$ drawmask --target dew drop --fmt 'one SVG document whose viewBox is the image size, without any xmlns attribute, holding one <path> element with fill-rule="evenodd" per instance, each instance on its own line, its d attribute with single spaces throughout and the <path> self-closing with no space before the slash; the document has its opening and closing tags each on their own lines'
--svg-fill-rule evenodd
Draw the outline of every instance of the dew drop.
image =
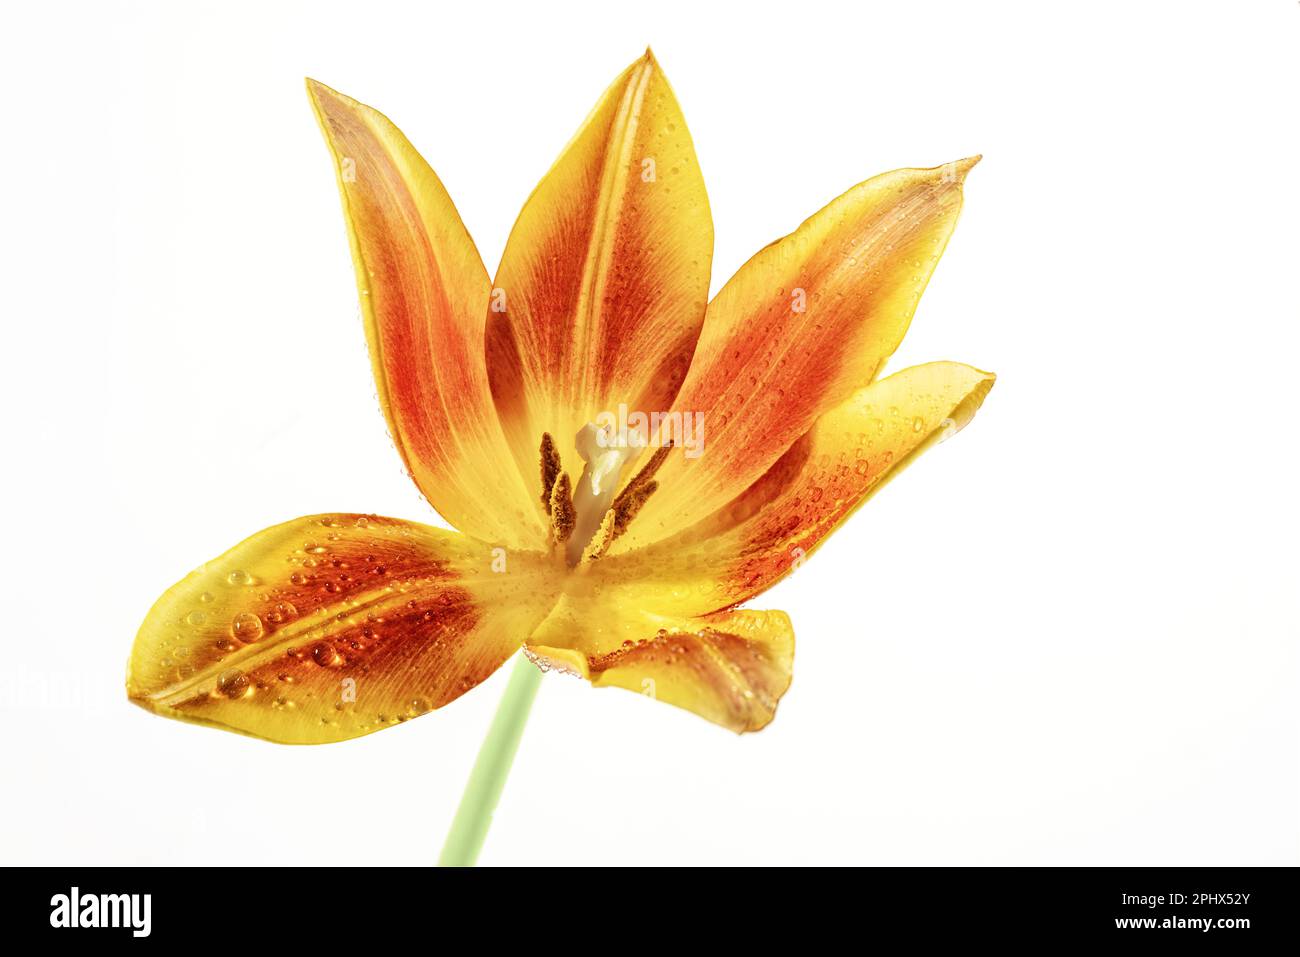
<svg viewBox="0 0 1300 957">
<path fill-rule="evenodd" d="M 266 616 L 267 621 L 274 625 L 279 625 L 292 621 L 298 617 L 298 610 L 294 604 L 288 601 L 282 601 L 276 603 Z"/>
<path fill-rule="evenodd" d="M 912 419 L 912 431 L 920 433 L 924 427 L 924 420 L 918 416 Z"/>
<path fill-rule="evenodd" d="M 203 625 L 207 619 L 207 615 L 200 611 L 196 610 L 190 612 L 185 619 L 186 623 L 192 626 L 197 627 Z"/>
<path fill-rule="evenodd" d="M 237 669 L 227 669 L 218 677 L 217 686 L 218 693 L 228 698 L 235 699 L 243 696 L 249 691 L 250 685 L 248 677 L 242 672 Z"/>
<path fill-rule="evenodd" d="M 343 659 L 336 649 L 330 645 L 322 642 L 315 645 L 312 650 L 312 658 L 319 665 L 326 667 L 337 667 L 343 663 Z"/>
<path fill-rule="evenodd" d="M 251 584 L 251 576 L 246 572 L 242 570 L 234 570 L 229 573 L 227 580 L 231 585 L 240 586 Z"/>
<path fill-rule="evenodd" d="M 233 638 L 245 643 L 257 642 L 264 636 L 264 627 L 260 618 L 255 614 L 247 612 L 241 612 L 233 618 L 230 627 L 230 632 Z"/>
</svg>

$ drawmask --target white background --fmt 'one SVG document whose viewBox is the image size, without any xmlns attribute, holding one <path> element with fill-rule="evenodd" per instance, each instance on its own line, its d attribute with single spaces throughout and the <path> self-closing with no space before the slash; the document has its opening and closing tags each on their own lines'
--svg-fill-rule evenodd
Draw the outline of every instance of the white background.
<svg viewBox="0 0 1300 957">
<path fill-rule="evenodd" d="M 898 166 L 931 166 L 981 151 L 962 221 L 892 368 L 930 359 L 957 359 L 999 372 L 999 382 L 972 426 L 889 486 L 793 577 L 753 604 L 790 611 L 799 637 L 794 683 L 770 729 L 743 739 L 638 696 L 547 676 L 482 863 L 1289 864 L 1298 863 L 1297 686 L 1297 436 L 1300 6 L 1293 2 L 1029 4 L 528 4 L 27 4 L 7 11 L 3 45 L 3 578 L 6 586 L 0 698 L 4 777 L 0 856 L 6 864 L 432 863 L 506 674 L 437 713 L 367 738 L 321 748 L 287 748 L 155 718 L 125 703 L 123 669 L 138 622 L 164 587 L 257 529 L 303 513 L 353 509 L 437 522 L 401 471 L 374 398 L 333 174 L 302 86 L 309 74 L 391 115 L 441 174 L 491 269 L 520 205 L 610 79 L 651 44 L 683 103 L 708 185 L 716 232 L 715 289 L 752 253 L 858 180 Z"/>
</svg>

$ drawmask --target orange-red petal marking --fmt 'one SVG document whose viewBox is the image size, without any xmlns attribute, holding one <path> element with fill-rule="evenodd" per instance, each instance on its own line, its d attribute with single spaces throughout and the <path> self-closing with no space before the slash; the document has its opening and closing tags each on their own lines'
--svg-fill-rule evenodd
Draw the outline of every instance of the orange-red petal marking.
<svg viewBox="0 0 1300 957">
<path fill-rule="evenodd" d="M 760 251 L 737 272 L 710 304 L 696 354 L 675 406 L 686 414 L 703 413 L 704 450 L 696 459 L 674 454 L 659 477 L 661 489 L 615 552 L 669 536 L 719 508 L 764 474 L 818 417 L 873 380 L 898 345 L 954 227 L 962 203 L 962 181 L 977 157 L 933 169 L 904 169 L 880 175 L 853 188 L 807 220 L 794 233 Z"/>
<path fill-rule="evenodd" d="M 491 286 L 479 256 L 439 178 L 397 128 L 380 113 L 315 81 L 308 81 L 309 94 L 336 164 L 379 397 L 399 452 L 421 491 L 449 523 L 480 540 L 513 548 L 544 548 L 546 536 L 531 483 L 526 485 L 506 445 L 490 396 L 483 353 L 484 319 Z"/>
<path fill-rule="evenodd" d="M 544 665 L 576 673 L 599 687 L 619 687 L 680 707 L 736 732 L 758 731 L 773 720 L 778 702 L 791 682 L 795 635 L 785 612 L 742 610 L 695 618 L 678 618 L 649 614 L 623 602 L 618 589 L 611 589 L 598 596 L 566 597 L 528 643 L 528 653 Z"/>
<path fill-rule="evenodd" d="M 556 600 L 556 584 L 547 567 L 523 555 L 504 555 L 458 533 L 377 516 L 333 514 L 305 517 L 264 530 L 190 574 L 161 597 L 142 624 L 129 663 L 127 690 L 132 701 L 161 715 L 222 727 L 284 743 L 326 743 L 366 734 L 445 705 L 489 676 L 544 619 Z"/>
<path fill-rule="evenodd" d="M 629 604 L 665 614 L 695 615 L 738 604 L 759 594 L 801 565 L 826 538 L 877 490 L 930 447 L 968 424 L 994 383 L 994 375 L 958 363 L 938 362 L 908 368 L 870 385 L 824 416 L 766 475 L 728 505 L 679 535 L 636 552 L 601 559 L 589 571 L 591 590 L 618 590 Z"/>
<path fill-rule="evenodd" d="M 524 470 L 536 468 L 535 449 L 543 431 L 555 436 L 564 463 L 574 462 L 573 440 L 580 427 L 626 402 L 630 409 L 667 410 L 685 374 L 700 330 L 708 295 L 713 233 L 703 181 L 681 110 L 657 62 L 648 52 L 613 82 L 569 145 L 527 201 L 510 236 L 495 282 L 487 332 L 487 358 L 493 391 L 508 436 Z"/>
</svg>

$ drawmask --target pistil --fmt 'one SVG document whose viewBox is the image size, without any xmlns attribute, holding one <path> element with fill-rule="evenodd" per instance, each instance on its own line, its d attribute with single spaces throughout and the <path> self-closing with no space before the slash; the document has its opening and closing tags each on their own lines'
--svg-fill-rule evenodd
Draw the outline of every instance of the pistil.
<svg viewBox="0 0 1300 957">
<path fill-rule="evenodd" d="M 598 531 L 614 499 L 621 473 L 628 461 L 638 455 L 644 446 L 644 439 L 636 432 L 619 436 L 613 429 L 604 429 L 589 423 L 580 430 L 575 440 L 577 451 L 586 464 L 573 492 L 574 529 L 566 544 L 566 561 L 571 566 L 578 564 L 586 547 Z"/>
</svg>

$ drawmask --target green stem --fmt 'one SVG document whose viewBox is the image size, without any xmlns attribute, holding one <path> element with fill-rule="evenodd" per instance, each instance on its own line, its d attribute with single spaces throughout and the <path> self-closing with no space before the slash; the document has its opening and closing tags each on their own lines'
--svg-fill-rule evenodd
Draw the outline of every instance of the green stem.
<svg viewBox="0 0 1300 957">
<path fill-rule="evenodd" d="M 520 742 L 527 719 L 543 673 L 521 653 L 518 658 L 487 735 L 481 747 L 439 860 L 439 866 L 474 866 L 483 844 Z"/>
</svg>

